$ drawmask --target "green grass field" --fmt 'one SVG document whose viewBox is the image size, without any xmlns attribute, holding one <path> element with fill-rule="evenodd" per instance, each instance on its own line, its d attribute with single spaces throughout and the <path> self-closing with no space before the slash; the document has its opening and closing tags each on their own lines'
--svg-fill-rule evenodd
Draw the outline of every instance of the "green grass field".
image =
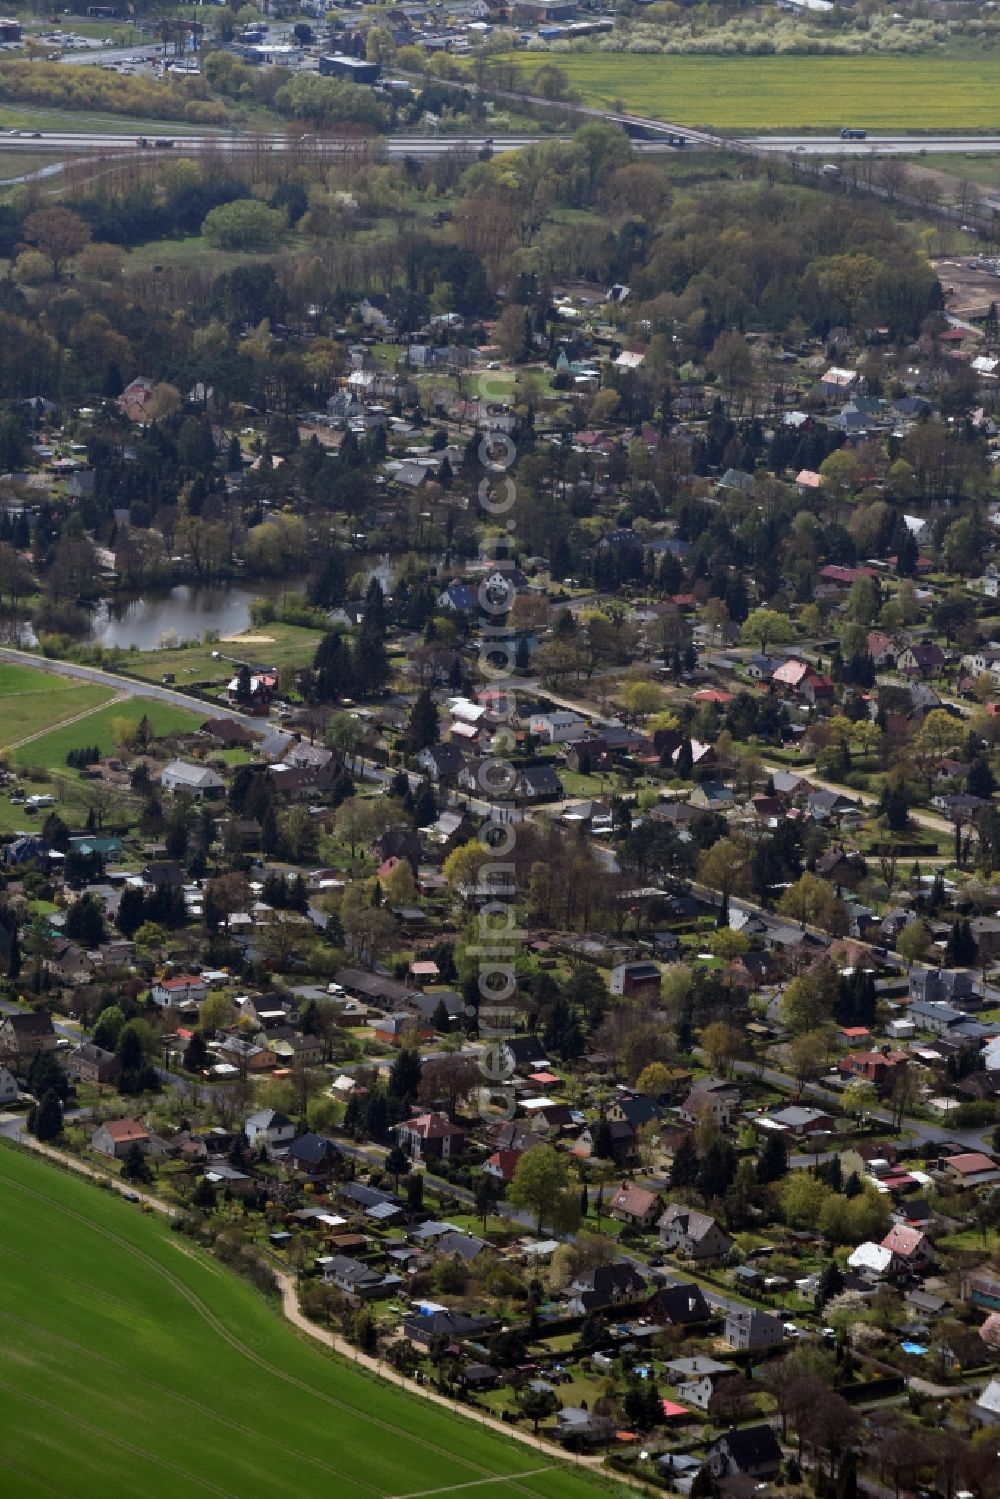
<svg viewBox="0 0 1000 1499">
<path fill-rule="evenodd" d="M 0 1150 L 0 1325 L 0 1386 L 4 1407 L 4 1440 L 0 1448 L 0 1492 L 25 1499 L 57 1494 L 67 1499 L 191 1499 L 203 1493 L 227 1499 L 389 1499 L 481 1492 L 495 1499 L 597 1499 L 601 1482 L 541 1451 L 520 1446 L 379 1381 L 301 1341 L 255 1291 L 169 1231 L 161 1221 L 5 1143 Z"/>
<path fill-rule="evenodd" d="M 971 131 L 1000 129 L 1000 59 L 982 54 L 959 58 L 927 56 L 806 57 L 684 57 L 591 52 L 514 58 L 526 79 L 542 64 L 556 62 L 588 105 L 606 107 L 620 99 L 630 111 L 679 123 L 735 131 L 836 130 L 850 124 L 874 130 Z"/>
<path fill-rule="evenodd" d="M 111 754 L 115 748 L 112 729 L 115 718 L 127 718 L 137 722 L 145 713 L 157 734 L 194 731 L 211 713 L 207 705 L 204 713 L 193 712 L 165 703 L 137 698 L 113 703 L 73 725 L 57 728 L 15 752 L 15 759 L 21 763 L 55 769 L 64 766 L 67 752 L 83 745 L 97 745 L 104 754 Z M 106 690 L 95 688 L 99 693 Z"/>
<path fill-rule="evenodd" d="M 252 667 L 304 666 L 311 663 L 323 632 L 308 628 L 275 622 L 248 629 L 244 636 L 211 645 L 203 645 L 163 650 L 125 653 L 118 663 L 128 675 L 159 683 L 164 673 L 173 672 L 179 689 L 192 682 L 228 682 L 234 674 L 233 661 L 245 660 Z M 212 659 L 213 650 L 228 659 Z"/>
<path fill-rule="evenodd" d="M 0 664 L 0 750 L 9 747 L 31 735 L 63 723 L 108 702 L 114 695 L 110 689 L 20 666 Z"/>
</svg>

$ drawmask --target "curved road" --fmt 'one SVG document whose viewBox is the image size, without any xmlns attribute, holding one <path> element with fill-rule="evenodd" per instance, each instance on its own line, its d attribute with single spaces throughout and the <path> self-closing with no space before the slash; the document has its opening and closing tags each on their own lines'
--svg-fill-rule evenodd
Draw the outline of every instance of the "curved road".
<svg viewBox="0 0 1000 1499">
<path fill-rule="evenodd" d="M 117 692 L 141 698 L 164 702 L 190 711 L 203 713 L 205 717 L 222 717 L 259 729 L 267 720 L 235 711 L 222 703 L 214 704 L 206 700 L 188 695 L 174 688 L 77 663 L 43 657 L 31 652 L 9 647 L 0 647 L 0 660 L 110 688 Z"/>
</svg>

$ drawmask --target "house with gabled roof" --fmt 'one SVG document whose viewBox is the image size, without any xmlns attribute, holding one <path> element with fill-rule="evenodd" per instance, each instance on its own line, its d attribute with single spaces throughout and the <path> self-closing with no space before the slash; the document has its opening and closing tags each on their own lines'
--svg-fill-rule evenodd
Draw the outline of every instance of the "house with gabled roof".
<svg viewBox="0 0 1000 1499">
<path fill-rule="evenodd" d="M 135 1145 L 144 1153 L 150 1148 L 151 1140 L 150 1133 L 142 1123 L 135 1119 L 119 1119 L 105 1121 L 92 1134 L 90 1140 L 91 1148 L 100 1153 L 115 1159 L 124 1159 Z"/>
<path fill-rule="evenodd" d="M 895 1259 L 901 1266 L 914 1271 L 925 1271 L 934 1264 L 934 1255 L 933 1248 L 926 1234 L 918 1228 L 897 1222 L 889 1230 L 881 1242 L 882 1247 L 891 1251 Z"/>
<path fill-rule="evenodd" d="M 760 1478 L 774 1477 L 779 1471 L 782 1459 L 781 1447 L 771 1425 L 760 1424 L 755 1426 L 733 1429 L 717 1438 L 707 1450 L 709 1468 L 716 1478 L 739 1475 Z"/>
<path fill-rule="evenodd" d="M 609 1211 L 612 1218 L 639 1228 L 651 1228 L 663 1209 L 663 1201 L 656 1193 L 633 1184 L 623 1183 L 611 1200 Z"/>
<path fill-rule="evenodd" d="M 394 1126 L 400 1147 L 415 1161 L 428 1160 L 445 1160 L 463 1152 L 467 1138 L 467 1130 L 453 1123 L 443 1114 L 431 1112 L 415 1116 Z"/>
<path fill-rule="evenodd" d="M 660 1242 L 663 1247 L 700 1262 L 706 1262 L 723 1259 L 731 1249 L 733 1241 L 712 1216 L 679 1204 L 669 1204 L 657 1221 Z"/>
</svg>

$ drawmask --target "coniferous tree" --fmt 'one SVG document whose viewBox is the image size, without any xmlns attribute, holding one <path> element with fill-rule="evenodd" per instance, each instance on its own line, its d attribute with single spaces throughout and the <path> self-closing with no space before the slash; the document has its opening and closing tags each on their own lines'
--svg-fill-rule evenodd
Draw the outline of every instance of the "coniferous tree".
<svg viewBox="0 0 1000 1499">
<path fill-rule="evenodd" d="M 411 709 L 406 734 L 407 749 L 411 755 L 415 755 L 424 749 L 437 743 L 439 739 L 439 727 L 438 712 L 429 689 L 424 687 L 417 695 Z"/>
<path fill-rule="evenodd" d="M 40 1142 L 49 1142 L 58 1138 L 63 1128 L 63 1108 L 59 1096 L 55 1090 L 50 1088 L 44 1095 L 36 1109 L 32 1113 L 30 1124 L 32 1132 Z"/>
<path fill-rule="evenodd" d="M 692 1135 L 685 1135 L 676 1149 L 670 1171 L 670 1187 L 675 1188 L 689 1188 L 694 1186 L 698 1180 L 700 1165 L 697 1149 Z"/>
</svg>

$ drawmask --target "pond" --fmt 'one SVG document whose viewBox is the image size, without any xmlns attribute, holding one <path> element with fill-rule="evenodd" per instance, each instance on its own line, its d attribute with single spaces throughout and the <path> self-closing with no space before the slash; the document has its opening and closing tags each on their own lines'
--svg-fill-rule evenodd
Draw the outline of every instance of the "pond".
<svg viewBox="0 0 1000 1499">
<path fill-rule="evenodd" d="M 250 607 L 254 599 L 261 597 L 281 598 L 282 593 L 293 591 L 281 583 L 257 581 L 253 586 L 179 584 L 162 591 L 108 598 L 98 602 L 91 612 L 91 627 L 85 639 L 93 643 L 125 650 L 134 645 L 141 650 L 155 650 L 164 635 L 174 631 L 178 640 L 201 639 L 208 630 L 216 631 L 223 636 L 246 630 L 250 624 Z M 29 621 L 10 626 L 18 644 L 30 648 L 38 644 L 37 637 Z"/>
<path fill-rule="evenodd" d="M 178 584 L 163 592 L 134 597 L 103 600 L 94 608 L 90 640 L 107 647 L 155 649 L 163 636 L 173 631 L 179 640 L 202 638 L 207 630 L 217 631 L 222 636 L 246 630 L 250 623 L 250 606 L 255 598 L 280 594 L 280 586 L 257 583 L 251 587 L 239 586 Z"/>
</svg>

